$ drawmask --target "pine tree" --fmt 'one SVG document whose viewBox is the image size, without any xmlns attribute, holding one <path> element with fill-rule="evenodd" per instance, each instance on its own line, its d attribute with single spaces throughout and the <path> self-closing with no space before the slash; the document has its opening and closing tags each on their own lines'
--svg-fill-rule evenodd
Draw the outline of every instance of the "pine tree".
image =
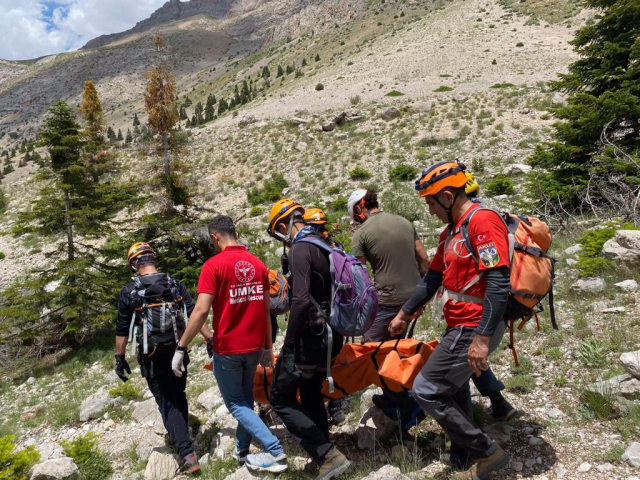
<svg viewBox="0 0 640 480">
<path fill-rule="evenodd" d="M 184 107 L 190 107 L 192 104 L 192 102 L 189 96 L 185 96 L 184 104 L 183 102 Z"/>
<path fill-rule="evenodd" d="M 283 76 L 284 75 L 284 71 L 281 65 L 278 65 L 277 73 L 276 78 L 279 78 Z"/>
<path fill-rule="evenodd" d="M 118 128 L 117 141 L 121 141 L 123 140 L 123 136 L 121 130 L 119 129 Z"/>
<path fill-rule="evenodd" d="M 536 173 L 530 186 L 534 197 L 551 204 L 557 212 L 605 207 L 624 208 L 640 195 L 640 0 L 613 1 L 607 0 L 586 0 L 585 5 L 600 12 L 595 22 L 578 30 L 572 43 L 580 58 L 569 66 L 569 73 L 560 75 L 560 80 L 551 84 L 555 90 L 569 93 L 567 105 L 554 110 L 554 114 L 563 122 L 556 123 L 552 142 L 539 147 L 529 160 L 530 164 L 544 170 Z M 637 217 L 637 213 L 627 209 L 627 213 Z"/>
<path fill-rule="evenodd" d="M 185 106 L 181 106 L 179 112 L 179 116 L 180 120 L 184 120 L 188 119 L 188 117 Z"/>
<path fill-rule="evenodd" d="M 132 134 L 130 130 L 131 129 L 127 129 L 127 133 L 125 139 L 125 144 L 131 144 L 133 140 Z"/>
<path fill-rule="evenodd" d="M 204 110 L 203 106 L 201 102 L 196 103 L 195 111 L 196 125 L 200 125 L 204 123 L 204 115 L 203 117 Z"/>
<path fill-rule="evenodd" d="M 115 141 L 116 139 L 116 135 L 114 131 L 110 125 L 107 130 L 107 136 L 110 141 Z"/>
<path fill-rule="evenodd" d="M 134 116 L 133 122 L 133 126 L 135 127 L 140 125 L 140 122 L 138 118 L 137 113 L 135 113 Z"/>
<path fill-rule="evenodd" d="M 191 126 L 194 127 L 198 125 L 198 122 L 195 114 L 193 114 L 191 120 Z"/>
<path fill-rule="evenodd" d="M 157 65 L 147 73 L 148 82 L 145 94 L 145 104 L 149 117 L 149 124 L 154 130 L 160 134 L 162 144 L 164 173 L 167 178 L 171 175 L 171 165 L 169 151 L 169 136 L 170 132 L 178 121 L 179 117 L 175 101 L 176 93 L 176 87 L 175 76 L 172 70 L 162 65 Z"/>
<path fill-rule="evenodd" d="M 263 79 L 268 79 L 271 75 L 269 69 L 267 65 L 266 64 L 263 68 L 262 73 L 262 75 L 261 75 Z"/>
<path fill-rule="evenodd" d="M 315 62 L 316 62 L 320 61 L 320 57 L 318 53 L 317 53 L 315 57 Z"/>
<path fill-rule="evenodd" d="M 218 102 L 218 116 L 220 116 L 225 113 L 228 109 L 228 105 L 227 101 L 223 98 Z"/>
<path fill-rule="evenodd" d="M 135 126 L 134 129 L 134 133 L 136 136 L 140 135 L 141 132 L 139 126 Z"/>
<path fill-rule="evenodd" d="M 286 70 L 286 75 L 288 75 L 294 73 L 295 70 L 293 65 L 287 65 Z"/>
<path fill-rule="evenodd" d="M 109 170 L 112 166 L 112 157 L 105 151 L 104 128 L 104 117 L 102 108 L 97 91 L 92 81 L 86 81 L 84 86 L 81 104 L 79 109 L 86 125 L 84 132 L 86 136 L 84 148 L 84 158 L 94 181 L 97 182 L 102 173 Z"/>
<path fill-rule="evenodd" d="M 303 58 L 302 65 L 302 67 L 306 67 L 307 65 L 307 63 L 306 58 Z"/>
<path fill-rule="evenodd" d="M 206 105 L 205 108 L 205 122 L 209 122 L 213 120 L 215 116 L 215 105 L 216 101 L 215 96 L 214 96 L 210 94 L 207 99 Z"/>
<path fill-rule="evenodd" d="M 246 79 L 245 79 L 242 86 L 241 93 L 241 103 L 244 104 L 251 100 L 251 93 L 248 85 Z"/>
</svg>

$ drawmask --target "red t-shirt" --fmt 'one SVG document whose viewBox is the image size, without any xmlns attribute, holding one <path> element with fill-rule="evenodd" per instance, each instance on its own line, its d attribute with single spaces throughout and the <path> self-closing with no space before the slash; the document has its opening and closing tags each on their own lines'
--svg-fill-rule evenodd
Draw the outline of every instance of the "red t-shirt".
<svg viewBox="0 0 640 480">
<path fill-rule="evenodd" d="M 269 294 L 268 268 L 257 258 L 246 250 L 244 246 L 234 245 L 227 247 L 220 253 L 206 261 L 201 271 L 198 286 L 198 293 L 212 294 L 214 296 L 212 308 L 213 312 L 213 333 L 214 351 L 221 355 L 237 354 L 253 352 L 264 347 L 266 332 L 266 314 L 265 295 Z"/>
<path fill-rule="evenodd" d="M 443 231 L 440 237 L 440 244 L 429 268 L 443 273 L 443 287 L 454 292 L 459 292 L 477 275 L 484 270 L 509 265 L 509 249 L 508 232 L 503 222 L 496 213 L 488 210 L 481 210 L 474 214 L 468 226 L 469 237 L 479 263 L 469 253 L 460 233 L 447 237 L 448 228 Z M 450 299 L 444 306 L 443 313 L 449 327 L 466 326 L 474 327 L 478 325 L 482 316 L 483 304 L 463 302 L 457 302 Z M 484 298 L 487 282 L 485 277 L 469 288 L 464 294 Z M 458 230 L 463 220 L 473 208 L 479 208 L 479 204 L 474 204 L 455 225 L 454 231 Z"/>
</svg>

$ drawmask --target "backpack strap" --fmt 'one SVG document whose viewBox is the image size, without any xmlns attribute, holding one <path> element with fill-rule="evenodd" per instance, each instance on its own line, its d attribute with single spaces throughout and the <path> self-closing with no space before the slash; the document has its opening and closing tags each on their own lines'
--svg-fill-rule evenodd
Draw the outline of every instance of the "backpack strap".
<svg viewBox="0 0 640 480">
<path fill-rule="evenodd" d="M 300 242 L 310 243 L 330 254 L 334 251 L 339 250 L 330 245 L 323 239 L 315 235 L 309 235 L 300 240 Z"/>
</svg>

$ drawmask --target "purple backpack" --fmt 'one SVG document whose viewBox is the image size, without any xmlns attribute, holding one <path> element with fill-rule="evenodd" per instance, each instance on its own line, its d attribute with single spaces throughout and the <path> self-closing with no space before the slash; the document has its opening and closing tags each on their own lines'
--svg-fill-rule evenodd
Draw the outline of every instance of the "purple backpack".
<svg viewBox="0 0 640 480">
<path fill-rule="evenodd" d="M 361 336 L 370 328 L 377 314 L 378 298 L 378 293 L 371 281 L 367 268 L 356 258 L 337 246 L 330 245 L 319 237 L 309 236 L 301 240 L 315 245 L 329 254 L 330 267 L 332 283 L 331 314 L 325 320 L 334 329 L 344 336 L 349 337 Z M 321 309 L 316 301 L 312 299 L 314 306 L 322 313 Z"/>
</svg>

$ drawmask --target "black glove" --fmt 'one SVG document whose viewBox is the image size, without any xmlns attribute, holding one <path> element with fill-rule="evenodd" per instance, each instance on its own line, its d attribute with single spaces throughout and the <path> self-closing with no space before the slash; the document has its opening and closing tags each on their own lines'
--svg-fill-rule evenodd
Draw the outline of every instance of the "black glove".
<svg viewBox="0 0 640 480">
<path fill-rule="evenodd" d="M 213 357 L 213 352 L 214 354 L 213 347 L 213 337 L 210 337 L 206 339 L 206 347 L 208 356 L 211 358 Z"/>
<path fill-rule="evenodd" d="M 126 373 L 131 374 L 131 370 L 128 363 L 125 358 L 125 355 L 115 355 L 116 362 L 115 365 L 115 372 L 120 379 L 124 382 L 128 381 L 128 377 L 124 374 Z"/>
</svg>

